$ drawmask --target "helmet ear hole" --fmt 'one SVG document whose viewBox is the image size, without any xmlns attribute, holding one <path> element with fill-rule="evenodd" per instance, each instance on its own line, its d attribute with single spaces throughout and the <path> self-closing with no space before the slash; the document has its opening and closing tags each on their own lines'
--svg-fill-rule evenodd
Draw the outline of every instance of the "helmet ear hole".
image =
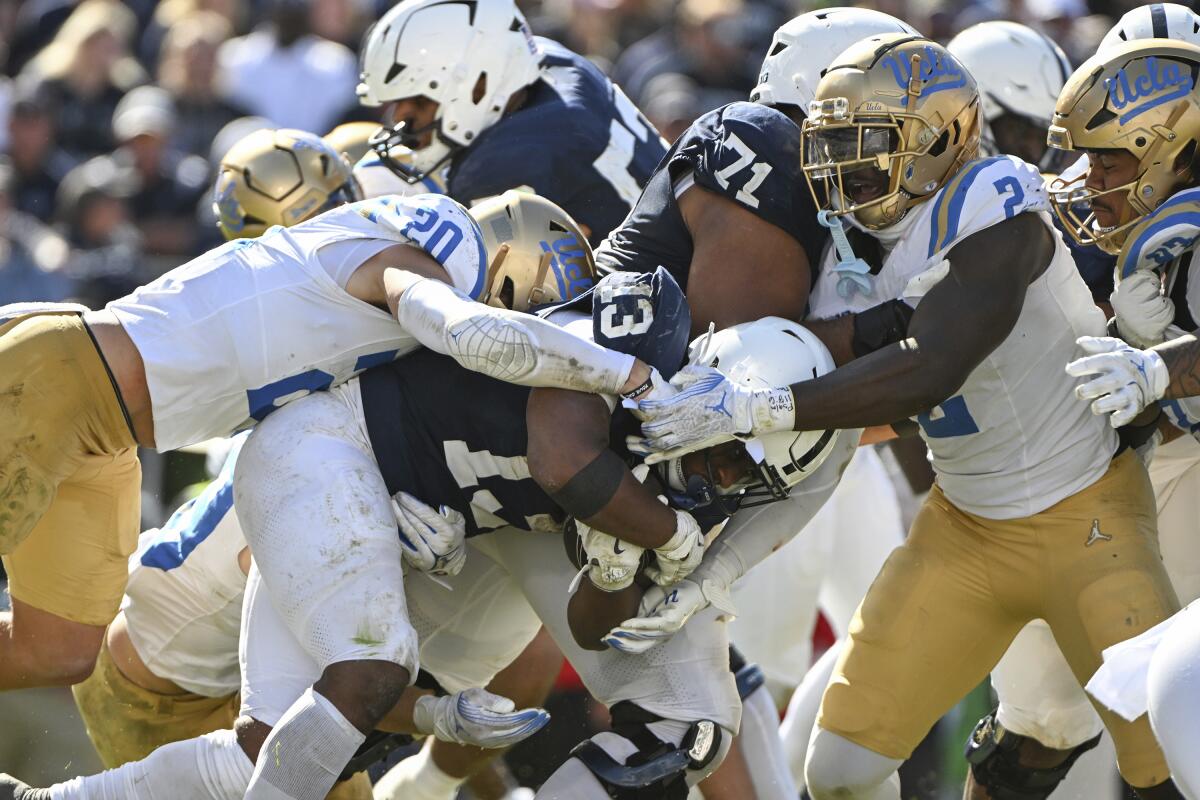
<svg viewBox="0 0 1200 800">
<path fill-rule="evenodd" d="M 472 103 L 478 105 L 485 96 L 487 91 L 488 77 L 486 72 L 481 72 L 473 88 L 472 95 Z"/>
<path fill-rule="evenodd" d="M 950 140 L 950 131 L 946 129 L 930 148 L 929 155 L 936 157 L 941 155 L 946 149 Z"/>
<path fill-rule="evenodd" d="M 511 277 L 505 276 L 498 294 L 498 298 L 504 307 L 510 310 L 514 308 L 515 288 L 515 283 Z"/>
<path fill-rule="evenodd" d="M 1183 148 L 1177 156 L 1172 169 L 1178 174 L 1182 176 L 1186 176 L 1186 180 L 1194 180 L 1198 174 L 1197 167 L 1200 166 L 1196 163 L 1197 147 L 1197 142 L 1194 138 Z"/>
</svg>

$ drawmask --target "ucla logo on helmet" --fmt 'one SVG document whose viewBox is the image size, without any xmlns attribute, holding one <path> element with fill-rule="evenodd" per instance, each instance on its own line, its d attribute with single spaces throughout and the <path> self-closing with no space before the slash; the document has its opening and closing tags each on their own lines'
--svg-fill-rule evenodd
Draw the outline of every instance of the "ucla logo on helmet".
<svg viewBox="0 0 1200 800">
<path fill-rule="evenodd" d="M 1153 55 L 1145 59 L 1136 61 L 1120 69 L 1113 78 L 1104 79 L 1112 105 L 1120 114 L 1119 123 L 1123 124 L 1143 113 L 1157 106 L 1188 94 L 1193 88 L 1192 72 L 1184 65 L 1174 60 L 1160 60 Z"/>
<path fill-rule="evenodd" d="M 593 279 L 584 271 L 585 252 L 579 240 L 574 235 L 565 235 L 555 240 L 552 244 L 543 240 L 539 243 L 543 251 L 551 255 L 550 266 L 556 277 L 563 301 L 572 299 L 591 288 Z"/>
<path fill-rule="evenodd" d="M 920 71 L 918 76 L 920 83 L 919 96 L 964 86 L 966 82 L 966 72 L 948 53 L 935 51 L 933 47 L 926 45 L 919 63 Z M 891 69 L 896 83 L 899 88 L 907 90 L 912 77 L 910 61 L 891 52 L 880 62 Z M 907 105 L 907 96 L 901 101 L 901 105 Z"/>
</svg>

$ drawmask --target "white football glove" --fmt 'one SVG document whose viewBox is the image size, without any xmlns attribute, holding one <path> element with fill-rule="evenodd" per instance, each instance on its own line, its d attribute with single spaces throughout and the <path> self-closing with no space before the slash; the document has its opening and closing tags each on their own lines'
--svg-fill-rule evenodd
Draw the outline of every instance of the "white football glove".
<svg viewBox="0 0 1200 800">
<path fill-rule="evenodd" d="M 413 712 L 413 719 L 417 732 L 448 742 L 484 748 L 501 748 L 508 747 L 527 738 L 545 726 L 551 717 L 543 708 L 515 709 L 514 701 L 479 688 L 471 688 L 445 697 L 423 696 L 416 701 Z"/>
<path fill-rule="evenodd" d="M 670 381 L 678 392 L 664 399 L 643 400 L 637 403 L 635 413 L 642 421 L 643 440 L 630 442 L 638 454 L 657 453 L 656 461 L 736 437 L 755 436 L 791 428 L 794 423 L 794 400 L 790 389 L 752 389 L 744 384 L 733 382 L 715 368 L 690 364 L 678 372 Z"/>
<path fill-rule="evenodd" d="M 589 579 L 596 587 L 606 592 L 614 592 L 627 588 L 634 580 L 645 548 L 621 540 L 576 520 L 576 524 L 587 561 L 586 567 Z"/>
<path fill-rule="evenodd" d="M 702 562 L 705 546 L 704 536 L 697 521 L 686 511 L 673 509 L 676 516 L 676 530 L 670 539 L 655 550 L 657 565 L 649 565 L 646 570 L 647 576 L 661 586 L 669 586 L 687 577 Z"/>
<path fill-rule="evenodd" d="M 1145 348 L 1162 343 L 1167 329 L 1175 317 L 1175 308 L 1171 299 L 1163 295 L 1161 280 L 1157 273 L 1149 270 L 1138 270 L 1119 283 L 1110 299 L 1114 311 L 1117 328 L 1122 338 L 1135 346 Z"/>
<path fill-rule="evenodd" d="M 1130 423 L 1144 408 L 1162 398 L 1169 384 L 1170 378 L 1167 367 L 1160 356 L 1152 350 L 1138 350 L 1120 340 L 1112 338 L 1081 337 L 1076 342 L 1089 355 L 1067 364 L 1066 371 L 1074 377 L 1094 376 L 1076 387 L 1076 396 L 1082 400 L 1090 400 L 1092 412 L 1097 415 L 1109 414 L 1110 426 L 1117 428 Z"/>
<path fill-rule="evenodd" d="M 657 369 L 651 366 L 649 377 L 646 382 L 632 391 L 621 395 L 623 404 L 626 408 L 636 409 L 638 401 L 661 400 L 674 395 L 678 390 L 671 382 L 665 379 Z"/>
<path fill-rule="evenodd" d="M 627 653 L 642 653 L 659 643 L 667 640 L 680 630 L 693 615 L 712 604 L 732 618 L 736 614 L 728 588 L 709 578 L 698 583 L 688 578 L 668 588 L 654 586 L 647 590 L 640 602 L 638 616 L 624 621 L 621 625 L 613 629 L 603 638 L 603 642 L 617 650 Z"/>
<path fill-rule="evenodd" d="M 437 510 L 405 492 L 399 492 L 390 500 L 399 529 L 404 561 L 413 568 L 430 574 L 452 576 L 460 572 L 466 560 L 465 540 L 466 536 L 466 523 L 463 514 L 446 506 Z"/>
</svg>

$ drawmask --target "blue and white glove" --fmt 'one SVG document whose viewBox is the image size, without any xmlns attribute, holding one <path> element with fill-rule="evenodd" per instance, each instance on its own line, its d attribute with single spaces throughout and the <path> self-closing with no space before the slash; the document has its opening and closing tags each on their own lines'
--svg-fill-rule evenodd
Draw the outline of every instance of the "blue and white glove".
<svg viewBox="0 0 1200 800">
<path fill-rule="evenodd" d="M 416 701 L 413 712 L 413 721 L 417 733 L 431 735 L 443 741 L 484 748 L 505 748 L 524 740 L 545 726 L 551 717 L 543 708 L 515 709 L 514 701 L 479 688 L 471 688 L 448 696 L 422 696 Z"/>
<path fill-rule="evenodd" d="M 1076 387 L 1075 394 L 1080 400 L 1091 401 L 1091 411 L 1097 415 L 1109 414 L 1110 426 L 1117 428 L 1128 424 L 1144 409 L 1162 397 L 1170 382 L 1169 372 L 1161 357 L 1152 350 L 1138 350 L 1120 340 L 1112 338 L 1081 337 L 1076 342 L 1089 355 L 1071 362 L 1066 368 L 1067 373 L 1075 377 L 1092 377 Z"/>
<path fill-rule="evenodd" d="M 638 616 L 624 621 L 621 625 L 611 630 L 601 641 L 620 652 L 637 654 L 645 652 L 654 646 L 669 639 L 682 628 L 691 617 L 711 604 L 732 617 L 736 614 L 728 587 L 710 579 L 699 581 L 684 579 L 674 585 L 666 588 L 655 586 L 647 590 L 639 605 Z"/>
<path fill-rule="evenodd" d="M 465 540 L 467 535 L 465 517 L 459 512 L 446 506 L 435 509 L 405 492 L 398 492 L 390 501 L 398 525 L 404 561 L 414 569 L 434 575 L 453 576 L 460 572 L 466 560 Z"/>
<path fill-rule="evenodd" d="M 1155 271 L 1139 270 L 1120 281 L 1110 299 L 1118 331 L 1123 339 L 1137 347 L 1151 347 L 1163 342 L 1168 327 L 1174 320 L 1175 308 L 1171 299 L 1163 295 L 1161 279 Z"/>
<path fill-rule="evenodd" d="M 755 436 L 791 428 L 795 420 L 794 399 L 790 388 L 754 389 L 744 384 L 731 381 L 716 368 L 690 364 L 676 373 L 671 382 L 679 391 L 672 397 L 640 401 L 634 413 L 643 421 L 641 441 L 631 437 L 629 444 L 634 452 L 641 454 L 658 453 L 651 461 L 658 461 L 733 438 Z"/>
</svg>

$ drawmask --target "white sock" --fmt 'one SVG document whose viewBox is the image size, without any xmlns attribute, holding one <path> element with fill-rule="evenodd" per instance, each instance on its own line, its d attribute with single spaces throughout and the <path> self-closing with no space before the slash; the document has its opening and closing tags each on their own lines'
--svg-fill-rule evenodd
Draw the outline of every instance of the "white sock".
<svg viewBox="0 0 1200 800">
<path fill-rule="evenodd" d="M 172 743 L 159 748 L 141 761 L 131 762 L 95 775 L 77 778 L 49 787 L 51 800 L 240 800 L 250 780 L 253 765 L 237 743 L 236 734 L 231 730 L 221 730 L 193 739 Z"/>
<path fill-rule="evenodd" d="M 433 739 L 429 738 L 418 753 L 402 761 L 385 774 L 375 786 L 373 792 L 374 800 L 454 800 L 459 788 L 465 780 L 447 774 L 438 767 L 432 756 Z"/>
<path fill-rule="evenodd" d="M 245 795 L 246 800 L 323 800 L 345 767 L 365 738 L 341 713 L 331 702 L 310 687 L 285 713 L 265 740 Z"/>
<path fill-rule="evenodd" d="M 738 740 L 759 800 L 793 800 L 800 795 L 792 780 L 779 731 L 779 718 L 770 694 L 765 685 L 757 689 L 744 699 L 741 727 Z"/>
</svg>

